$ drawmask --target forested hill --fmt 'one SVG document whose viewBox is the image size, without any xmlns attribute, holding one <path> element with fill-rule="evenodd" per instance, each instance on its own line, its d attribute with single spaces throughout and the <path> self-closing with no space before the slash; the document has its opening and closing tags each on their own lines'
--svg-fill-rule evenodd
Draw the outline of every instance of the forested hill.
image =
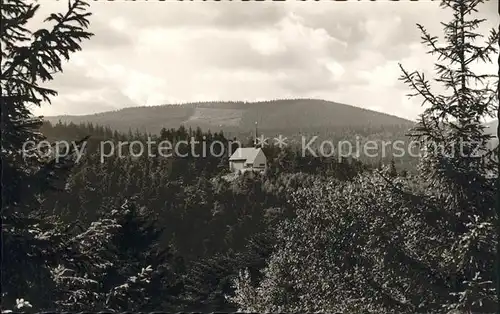
<svg viewBox="0 0 500 314">
<path fill-rule="evenodd" d="M 99 125 L 108 126 L 117 131 L 126 132 L 131 129 L 151 133 L 157 133 L 163 128 L 177 128 L 182 125 L 189 127 L 199 127 L 204 130 L 218 131 L 222 130 L 229 133 L 253 130 L 257 121 L 260 130 L 280 130 L 284 133 L 297 132 L 305 130 L 322 128 L 355 127 L 411 126 L 413 122 L 402 118 L 370 110 L 344 104 L 316 99 L 288 99 L 257 102 L 207 102 L 141 107 L 135 107 L 89 115 L 77 116 L 61 116 L 45 117 L 48 121 L 55 123 L 59 121 L 65 122 L 82 123 L 90 122 Z"/>
</svg>

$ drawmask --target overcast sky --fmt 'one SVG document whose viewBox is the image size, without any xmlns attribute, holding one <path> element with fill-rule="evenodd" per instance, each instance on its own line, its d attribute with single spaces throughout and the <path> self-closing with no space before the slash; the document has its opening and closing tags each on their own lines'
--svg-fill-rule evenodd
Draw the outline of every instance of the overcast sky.
<svg viewBox="0 0 500 314">
<path fill-rule="evenodd" d="M 410 90 L 399 80 L 398 61 L 410 70 L 423 70 L 432 75 L 433 59 L 426 54 L 415 24 L 420 23 L 436 35 L 440 35 L 440 23 L 449 17 L 438 5 L 438 1 L 400 2 L 334 2 L 330 1 L 314 2 L 189 2 L 123 1 L 107 2 L 103 0 L 91 3 L 91 30 L 96 35 L 83 44 L 83 51 L 75 54 L 65 67 L 65 71 L 48 85 L 59 92 L 53 103 L 36 110 L 37 114 L 47 115 L 96 113 L 125 107 L 209 100 L 256 100 L 305 97 L 318 98 L 350 104 L 414 119 L 422 110 L 417 100 L 409 101 L 405 95 Z M 484 28 L 498 27 L 497 0 L 493 0 L 480 7 L 479 16 L 489 18 Z M 44 17 L 48 12 L 65 11 L 67 1 L 42 0 L 39 15 Z M 481 67 L 496 73 L 497 65 Z"/>
</svg>

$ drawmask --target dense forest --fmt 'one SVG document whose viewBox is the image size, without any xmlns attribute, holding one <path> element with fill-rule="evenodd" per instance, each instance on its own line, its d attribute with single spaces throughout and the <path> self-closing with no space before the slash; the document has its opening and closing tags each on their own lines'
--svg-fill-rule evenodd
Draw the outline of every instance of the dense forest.
<svg viewBox="0 0 500 314">
<path fill-rule="evenodd" d="M 49 122 L 30 113 L 32 106 L 41 106 L 57 93 L 42 86 L 44 81 L 51 80 L 53 74 L 62 71 L 63 58 L 68 58 L 93 36 L 88 31 L 88 6 L 83 0 L 70 1 L 67 13 L 50 15 L 54 27 L 31 32 L 24 25 L 35 15 L 40 4 L 11 0 L 2 5 L 2 48 L 2 215 L 2 311 L 46 311 L 289 312 L 366 313 L 498 313 L 500 306 L 498 238 L 500 227 L 496 205 L 498 197 L 498 149 L 490 150 L 491 135 L 483 131 L 482 118 L 494 115 L 498 109 L 498 77 L 472 72 L 470 62 L 492 62 L 490 56 L 497 52 L 498 32 L 494 29 L 481 47 L 472 41 L 479 21 L 468 17 L 481 0 L 443 0 L 442 8 L 455 14 L 444 25 L 444 46 L 421 25 L 422 39 L 439 57 L 435 80 L 451 89 L 451 95 L 432 95 L 429 81 L 419 72 L 410 72 L 401 65 L 402 79 L 427 105 L 416 126 L 408 132 L 411 139 L 419 142 L 427 153 L 410 165 L 416 171 L 406 171 L 406 160 L 321 157 L 301 154 L 299 146 L 263 146 L 270 167 L 263 173 L 246 172 L 235 176 L 228 171 L 229 155 L 198 157 L 202 146 L 184 150 L 186 156 L 163 156 L 103 154 L 101 142 L 164 140 L 175 143 L 193 138 L 208 143 L 217 141 L 231 145 L 234 134 L 186 127 L 162 128 L 156 133 L 138 129 L 116 130 L 105 124 Z M 357 127 L 331 134 L 343 138 L 361 133 Z M 60 150 L 57 141 L 72 141 L 72 145 Z M 54 146 L 35 145 L 28 149 L 26 142 L 38 144 L 53 141 Z"/>
<path fill-rule="evenodd" d="M 81 126 L 45 123 L 41 129 L 48 138 L 55 141 L 63 139 L 72 140 L 89 135 L 86 154 L 74 168 L 68 178 L 64 191 L 47 196 L 41 205 L 40 210 L 51 216 L 56 216 L 66 223 L 77 223 L 81 228 L 88 228 L 95 222 L 109 215 L 110 210 L 121 210 L 123 206 L 134 206 L 125 218 L 131 229 L 121 236 L 124 256 L 131 250 L 146 254 L 152 245 L 157 245 L 159 250 L 169 252 L 171 260 L 152 261 L 168 267 L 173 260 L 176 268 L 171 275 L 175 282 L 175 300 L 168 304 L 169 309 L 201 311 L 236 311 L 235 304 L 225 299 L 233 292 L 232 283 L 241 267 L 252 269 L 256 275 L 263 266 L 271 248 L 273 238 L 270 233 L 274 225 L 286 217 L 293 215 L 293 211 L 288 204 L 289 196 L 300 187 L 310 186 L 315 182 L 328 182 L 335 177 L 339 182 L 349 180 L 369 169 L 356 160 L 329 158 L 302 157 L 295 151 L 269 147 L 264 148 L 270 164 L 268 171 L 262 175 L 249 172 L 232 179 L 227 179 L 228 169 L 228 156 L 200 158 L 191 156 L 174 158 L 154 157 L 111 156 L 101 163 L 98 143 L 106 139 L 119 141 L 132 140 L 146 141 L 146 135 L 141 133 L 123 135 L 106 128 L 89 124 Z M 179 129 L 162 130 L 158 140 L 178 141 L 205 137 L 208 143 L 213 140 L 226 141 L 223 134 L 204 133 L 200 130 Z M 141 223 L 147 226 L 143 240 L 137 244 L 130 239 L 141 234 Z M 168 294 L 158 294 L 160 304 Z M 158 308 L 158 303 L 153 303 L 156 307 L 147 308 L 153 310 Z M 130 261 L 123 256 L 125 264 Z"/>
</svg>

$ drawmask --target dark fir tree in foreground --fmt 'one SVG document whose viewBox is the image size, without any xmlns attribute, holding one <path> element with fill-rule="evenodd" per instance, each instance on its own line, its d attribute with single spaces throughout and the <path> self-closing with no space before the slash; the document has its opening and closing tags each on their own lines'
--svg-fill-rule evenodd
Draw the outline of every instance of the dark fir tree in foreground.
<svg viewBox="0 0 500 314">
<path fill-rule="evenodd" d="M 32 32 L 25 27 L 38 10 L 39 5 L 18 0 L 2 2 L 1 36 L 2 44 L 1 84 L 2 96 L 1 122 L 2 126 L 2 271 L 2 310 L 32 306 L 34 310 L 86 310 L 121 309 L 122 300 L 127 300 L 136 307 L 147 301 L 143 294 L 147 292 L 149 283 L 156 270 L 149 265 L 130 265 L 117 259 L 121 255 L 113 250 L 114 240 L 124 229 L 118 216 L 109 218 L 103 217 L 82 230 L 77 223 L 65 223 L 41 210 L 43 202 L 49 191 L 63 188 L 65 172 L 74 166 L 72 151 L 66 158 L 59 160 L 44 157 L 49 148 L 42 152 L 33 150 L 23 152 L 23 144 L 30 140 L 36 145 L 45 138 L 37 131 L 41 124 L 41 119 L 32 115 L 29 108 L 50 101 L 50 96 L 56 95 L 55 91 L 41 87 L 38 83 L 53 79 L 51 75 L 62 71 L 62 61 L 81 48 L 79 43 L 93 35 L 86 31 L 89 24 L 86 2 L 77 0 L 68 2 L 67 12 L 60 14 L 52 14 L 45 20 L 53 24 L 52 28 Z M 121 281 L 107 287 L 102 286 L 103 279 L 111 269 L 122 269 Z"/>
<path fill-rule="evenodd" d="M 50 276 L 50 272 L 44 262 L 52 248 L 51 239 L 47 237 L 41 237 L 46 222 L 39 220 L 40 215 L 37 211 L 40 194 L 54 187 L 54 173 L 67 166 L 71 159 L 62 160 L 58 163 L 45 159 L 35 150 L 27 152 L 29 156 L 23 155 L 23 144 L 28 141 L 38 143 L 44 138 L 37 130 L 41 124 L 41 118 L 32 116 L 29 106 L 39 106 L 57 92 L 42 87 L 37 83 L 52 79 L 52 75 L 62 70 L 61 65 L 64 58 L 68 59 L 70 53 L 80 50 L 79 42 L 90 37 L 90 33 L 86 32 L 89 13 L 85 12 L 86 3 L 78 1 L 70 4 L 66 14 L 52 14 L 46 21 L 56 23 L 52 30 L 42 29 L 35 32 L 30 31 L 25 27 L 39 8 L 39 4 L 29 4 L 24 1 L 14 0 L 2 3 L 1 35 L 2 47 L 1 79 L 2 101 L 1 123 L 2 129 L 2 208 L 3 250 L 2 277 L 2 306 L 11 306 L 16 298 L 30 298 L 30 302 L 41 304 L 50 297 L 46 295 L 50 289 L 38 283 Z"/>
<path fill-rule="evenodd" d="M 336 182 L 311 188 L 300 189 L 295 194 L 296 217 L 281 224 L 277 234 L 277 249 L 271 256 L 262 280 L 256 288 L 244 270 L 236 283 L 237 293 L 233 299 L 245 311 L 309 312 L 313 311 L 361 313 L 441 313 L 451 311 L 488 313 L 496 311 L 499 306 L 495 296 L 494 269 L 497 238 L 495 234 L 495 177 L 498 173 L 490 158 L 492 153 L 488 145 L 489 135 L 484 134 L 482 124 L 484 118 L 493 115 L 498 105 L 498 99 L 493 85 L 499 77 L 474 73 L 472 67 L 476 62 L 491 63 L 491 55 L 495 53 L 498 34 L 494 29 L 480 47 L 481 36 L 475 32 L 482 21 L 472 17 L 476 7 L 482 1 L 462 0 L 445 0 L 441 6 L 454 14 L 452 20 L 444 24 L 444 45 L 419 25 L 423 41 L 438 58 L 435 80 L 447 89 L 444 95 L 433 94 L 429 83 L 421 73 L 403 71 L 403 79 L 414 91 L 413 95 L 423 98 L 425 110 L 412 134 L 428 152 L 422 160 L 419 175 L 394 178 L 382 172 L 361 176 L 353 182 Z"/>
<path fill-rule="evenodd" d="M 438 38 L 428 33 L 423 26 L 419 25 L 423 41 L 430 49 L 429 53 L 438 57 L 435 67 L 437 74 L 435 81 L 445 88 L 445 94 L 437 95 L 431 91 L 431 85 L 420 72 L 409 73 L 401 66 L 403 73 L 402 79 L 410 86 L 415 93 L 411 95 L 423 98 L 423 104 L 428 106 L 420 118 L 418 127 L 409 134 L 420 142 L 428 154 L 422 159 L 421 170 L 422 176 L 434 193 L 445 196 L 441 217 L 449 217 L 442 220 L 444 229 L 449 229 L 447 235 L 452 243 L 444 260 L 445 272 L 451 280 L 453 298 L 447 308 L 464 311 L 485 312 L 494 311 L 500 306 L 496 297 L 494 283 L 496 279 L 494 274 L 497 236 L 494 229 L 498 219 L 495 212 L 495 203 L 497 183 L 492 177 L 498 176 L 498 169 L 493 161 L 496 156 L 490 145 L 492 136 L 484 131 L 484 119 L 494 117 L 498 106 L 498 99 L 496 91 L 499 77 L 492 73 L 479 73 L 472 68 L 477 64 L 493 64 L 492 56 L 497 53 L 498 33 L 494 28 L 486 38 L 478 30 L 484 19 L 473 18 L 477 5 L 483 1 L 469 0 L 445 0 L 440 5 L 453 11 L 453 20 L 443 24 L 445 45 L 441 45 Z"/>
</svg>

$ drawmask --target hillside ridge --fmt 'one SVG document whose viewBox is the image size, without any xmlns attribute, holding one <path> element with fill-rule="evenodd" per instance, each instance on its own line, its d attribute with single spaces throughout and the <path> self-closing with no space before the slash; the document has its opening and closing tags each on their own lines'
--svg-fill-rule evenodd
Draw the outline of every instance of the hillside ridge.
<svg viewBox="0 0 500 314">
<path fill-rule="evenodd" d="M 300 129 L 351 126 L 413 125 L 412 121 L 389 114 L 350 105 L 319 99 L 299 98 L 301 99 L 283 99 L 260 101 L 212 101 L 150 106 L 129 107 L 116 110 L 86 115 L 69 115 L 49 116 L 44 118 L 53 123 L 60 121 L 64 122 L 83 123 L 89 122 L 110 127 L 119 131 L 138 130 L 157 134 L 162 128 L 176 128 L 182 125 L 189 127 L 199 127 L 205 130 L 209 129 L 213 131 L 224 130 L 253 130 L 256 121 L 261 129 Z"/>
</svg>

